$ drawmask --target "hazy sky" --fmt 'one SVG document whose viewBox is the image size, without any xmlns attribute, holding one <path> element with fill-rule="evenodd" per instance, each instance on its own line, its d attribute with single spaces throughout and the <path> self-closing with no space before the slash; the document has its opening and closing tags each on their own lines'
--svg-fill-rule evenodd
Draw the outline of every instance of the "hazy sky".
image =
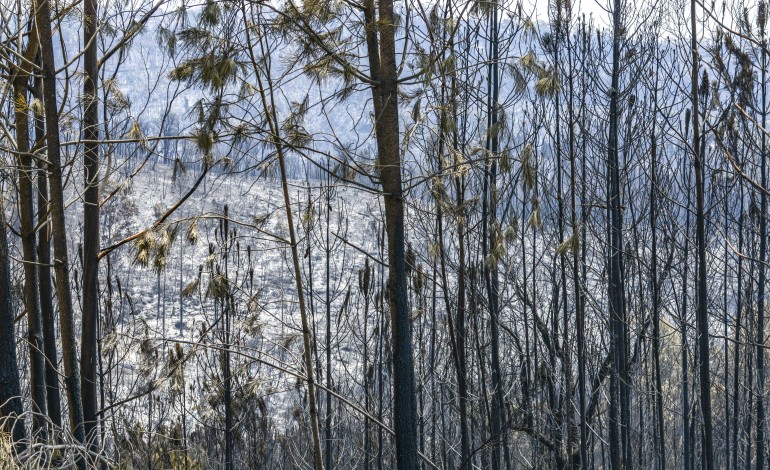
<svg viewBox="0 0 770 470">
<path fill-rule="evenodd" d="M 605 9 L 609 0 L 575 0 L 573 3 L 573 11 L 576 13 L 585 13 L 587 17 L 591 13 L 595 19 L 608 21 L 609 15 Z M 530 4 L 529 8 L 531 11 L 533 3 L 537 19 L 546 20 L 547 18 L 548 0 L 524 0 L 524 5 Z"/>
</svg>

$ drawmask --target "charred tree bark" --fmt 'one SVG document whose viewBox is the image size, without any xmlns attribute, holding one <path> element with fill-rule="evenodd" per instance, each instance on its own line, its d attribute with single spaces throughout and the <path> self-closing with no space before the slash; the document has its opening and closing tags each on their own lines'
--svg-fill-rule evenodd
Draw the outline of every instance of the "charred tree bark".
<svg viewBox="0 0 770 470">
<path fill-rule="evenodd" d="M 62 427 L 58 364 L 56 337 L 55 314 L 54 309 L 51 270 L 51 248 L 50 244 L 51 226 L 49 219 L 49 204 L 48 175 L 44 164 L 39 162 L 38 166 L 37 187 L 38 192 L 37 199 L 38 253 L 39 293 L 43 332 L 44 349 L 46 362 L 45 366 L 46 394 L 48 416 L 54 426 L 58 428 Z M 35 114 L 35 131 L 36 147 L 43 147 L 45 139 L 44 114 Z M 43 103 L 43 88 L 41 76 L 37 75 L 34 81 L 34 96 L 39 102 Z M 40 63 L 39 52 L 37 62 Z"/>
<path fill-rule="evenodd" d="M 83 282 L 81 353 L 80 364 L 85 434 L 91 448 L 95 451 L 97 443 L 97 341 L 98 319 L 98 257 L 100 244 L 99 229 L 99 152 L 98 140 L 99 134 L 97 87 L 98 79 L 97 46 L 96 36 L 97 28 L 97 0 L 84 0 L 83 6 L 84 48 L 84 70 L 83 91 L 84 103 L 83 126 L 84 189 L 83 224 Z"/>
<path fill-rule="evenodd" d="M 42 70 L 47 138 L 46 137 L 50 191 L 50 207 L 52 223 L 54 256 L 54 267 L 56 275 L 56 293 L 58 298 L 65 382 L 68 400 L 71 429 L 76 440 L 81 443 L 85 441 L 83 423 L 83 413 L 77 345 L 74 329 L 74 315 L 70 282 L 68 253 L 65 218 L 65 207 L 60 149 L 59 122 L 56 89 L 55 61 L 51 25 L 51 10 L 49 0 L 37 0 L 35 4 L 36 8 L 36 20 L 41 46 Z M 80 468 L 86 468 L 82 459 L 79 463 Z"/>
<path fill-rule="evenodd" d="M 622 203 L 620 199 L 618 135 L 618 121 L 620 112 L 618 102 L 620 66 L 620 49 L 623 36 L 621 17 L 621 1 L 615 0 L 612 12 L 613 32 L 611 83 L 610 90 L 608 172 L 607 170 L 608 201 L 608 238 L 609 242 L 608 271 L 608 295 L 611 331 L 612 364 L 609 431 L 610 437 L 610 457 L 613 470 L 619 470 L 631 465 L 629 460 L 628 431 L 628 389 L 626 329 L 626 306 L 623 276 Z"/>
<path fill-rule="evenodd" d="M 665 449 L 666 444 L 665 435 L 665 427 L 663 401 L 663 392 L 660 359 L 660 292 L 658 266 L 657 199 L 657 169 L 658 157 L 656 129 L 655 125 L 657 116 L 653 116 L 650 144 L 651 162 L 650 197 L 649 203 L 650 207 L 651 253 L 652 258 L 650 271 L 652 288 L 653 353 L 654 369 L 655 402 L 656 430 L 656 448 L 659 468 L 664 469 L 666 464 Z M 657 114 L 657 89 L 658 83 L 656 79 L 653 100 L 655 104 L 655 111 Z"/>
<path fill-rule="evenodd" d="M 14 314 L 11 295 L 12 291 L 10 272 L 9 245 L 6 230 L 5 209 L 4 211 L 5 201 L 0 197 L 0 343 L 4 347 L 0 347 L 0 419 L 3 425 L 0 429 L 4 432 L 10 433 L 13 440 L 17 445 L 17 450 L 21 450 L 26 434 L 24 422 L 14 418 L 22 414 L 23 410 L 22 405 L 18 364 L 16 354 L 16 343 L 14 323 Z"/>
<path fill-rule="evenodd" d="M 760 194 L 759 235 L 759 259 L 757 265 L 758 271 L 756 350 L 757 387 L 756 394 L 756 446 L 757 450 L 756 469 L 765 469 L 766 463 L 765 420 L 766 422 L 765 395 L 765 311 L 766 279 L 767 271 L 766 267 L 767 245 L 767 213 L 768 207 L 767 192 L 763 190 Z M 767 100 L 766 74 L 767 66 L 766 43 L 764 37 L 764 18 L 760 22 L 762 36 L 760 88 L 761 135 L 760 162 L 760 179 L 762 188 L 767 188 L 767 169 L 766 136 Z M 765 14 L 761 10 L 760 14 Z"/>
<path fill-rule="evenodd" d="M 372 87 L 375 116 L 375 129 L 381 182 L 384 202 L 388 253 L 388 272 L 387 293 L 390 307 L 393 351 L 393 373 L 394 403 L 393 418 L 395 435 L 397 467 L 401 470 L 410 470 L 418 468 L 417 433 L 417 409 L 414 380 L 414 364 L 411 340 L 411 326 L 408 302 L 405 247 L 405 219 L 399 143 L 398 72 L 396 61 L 395 40 L 396 28 L 392 0 L 380 0 L 376 20 L 374 1 L 368 0 L 365 5 L 366 38 L 371 77 L 376 82 Z"/>
<path fill-rule="evenodd" d="M 30 390 L 33 408 L 32 430 L 34 434 L 45 433 L 46 396 L 45 365 L 42 322 L 40 310 L 38 271 L 36 267 L 37 260 L 33 186 L 34 165 L 31 153 L 28 88 L 31 74 L 31 62 L 37 49 L 37 37 L 31 33 L 24 56 L 13 80 L 14 114 L 16 131 L 19 199 L 18 203 L 23 257 L 24 282 L 23 293 L 28 325 L 27 338 L 30 361 Z"/>
<path fill-rule="evenodd" d="M 699 60 L 697 32 L 696 0 L 692 0 L 690 5 L 691 25 L 691 55 L 692 59 L 691 80 L 691 96 L 693 128 L 692 147 L 694 163 L 696 194 L 696 228 L 697 262 L 698 275 L 696 320 L 698 335 L 700 402 L 703 422 L 702 441 L 703 465 L 706 470 L 713 470 L 713 429 L 712 425 L 710 363 L 708 314 L 706 238 L 705 230 L 705 210 L 704 155 L 701 148 L 699 105 Z"/>
<path fill-rule="evenodd" d="M 484 270 L 483 274 L 487 292 L 490 317 L 490 341 L 491 345 L 490 370 L 492 402 L 490 409 L 490 431 L 492 462 L 493 470 L 499 469 L 501 464 L 501 450 L 505 450 L 506 464 L 508 458 L 502 426 L 506 419 L 500 360 L 499 314 L 500 310 L 497 256 L 494 252 L 498 243 L 502 243 L 498 236 L 497 205 L 498 194 L 497 189 L 497 160 L 493 158 L 487 167 L 485 162 L 485 176 L 482 215 L 482 247 L 484 258 Z M 487 126 L 486 149 L 492 156 L 496 157 L 499 150 L 498 103 L 499 88 L 498 45 L 498 6 L 496 2 L 492 2 L 489 24 L 490 37 L 489 48 L 490 61 L 487 67 Z"/>
</svg>

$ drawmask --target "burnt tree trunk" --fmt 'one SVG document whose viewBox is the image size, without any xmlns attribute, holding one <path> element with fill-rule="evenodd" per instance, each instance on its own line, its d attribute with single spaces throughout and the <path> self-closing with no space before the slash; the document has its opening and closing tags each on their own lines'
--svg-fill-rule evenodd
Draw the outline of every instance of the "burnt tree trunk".
<svg viewBox="0 0 770 470">
<path fill-rule="evenodd" d="M 56 294 L 58 298 L 65 384 L 69 408 L 70 424 L 75 439 L 80 442 L 84 442 L 83 413 L 76 337 L 74 330 L 74 316 L 69 271 L 69 263 L 65 219 L 65 207 L 60 149 L 59 124 L 56 90 L 56 73 L 51 25 L 51 9 L 49 0 L 37 0 L 36 5 L 36 21 L 41 42 L 42 72 L 44 91 L 44 103 L 47 134 L 46 138 L 50 191 L 50 210 L 51 214 L 54 255 L 55 259 L 53 263 L 56 276 Z M 79 463 L 80 468 L 86 468 L 82 459 Z"/>
<path fill-rule="evenodd" d="M 97 373 L 98 288 L 99 220 L 99 186 L 98 107 L 97 92 L 98 72 L 96 30 L 97 0 L 85 0 L 83 4 L 84 48 L 84 66 L 83 95 L 84 99 L 83 134 L 84 183 L 83 232 L 83 284 L 81 350 L 80 366 L 82 374 L 81 379 L 85 433 L 92 450 L 96 450 L 97 412 Z"/>
<path fill-rule="evenodd" d="M 10 275 L 9 244 L 7 239 L 4 200 L 0 197 L 0 344 L 4 345 L 0 349 L 0 424 L 4 424 L 0 430 L 11 434 L 13 441 L 17 443 L 17 449 L 20 450 L 20 441 L 24 440 L 26 434 L 23 420 L 13 419 L 22 413 L 22 405 L 19 375 L 16 353 L 16 341 L 14 329 L 14 313 L 11 298 L 12 289 Z"/>
</svg>

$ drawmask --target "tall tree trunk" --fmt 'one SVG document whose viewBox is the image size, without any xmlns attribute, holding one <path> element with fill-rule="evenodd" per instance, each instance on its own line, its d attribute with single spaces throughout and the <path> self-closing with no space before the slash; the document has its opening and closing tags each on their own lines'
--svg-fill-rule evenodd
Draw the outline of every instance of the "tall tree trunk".
<svg viewBox="0 0 770 470">
<path fill-rule="evenodd" d="M 650 143 L 651 162 L 650 191 L 650 210 L 651 252 L 652 257 L 650 270 L 652 289 L 653 352 L 654 372 L 656 430 L 656 451 L 658 459 L 658 468 L 664 469 L 666 465 L 665 446 L 665 428 L 663 402 L 663 394 L 660 357 L 660 295 L 658 265 L 657 208 L 657 166 L 658 158 L 657 151 L 656 120 L 658 116 L 653 116 Z M 653 92 L 654 94 L 655 112 L 657 115 L 657 91 L 658 83 L 656 78 Z M 659 66 L 659 59 L 656 65 L 656 73 Z"/>
<path fill-rule="evenodd" d="M 285 146 L 280 134 L 280 124 L 276 115 L 274 91 L 267 48 L 264 42 L 264 36 L 260 34 L 258 38 L 262 56 L 266 58 L 264 62 L 258 60 L 254 54 L 251 36 L 247 33 L 247 41 L 252 54 L 250 58 L 259 87 L 263 110 L 270 132 L 270 141 L 276 152 L 279 165 L 285 211 L 287 220 L 298 304 L 300 312 L 304 350 L 303 355 L 306 377 L 313 448 L 314 470 L 323 470 L 324 466 L 320 440 L 319 423 L 316 388 L 312 353 L 314 340 L 305 300 L 297 238 L 295 228 L 289 190 L 289 185 L 285 159 Z M 259 63 L 264 63 L 264 71 L 259 68 Z"/>
<path fill-rule="evenodd" d="M 16 132 L 19 198 L 18 204 L 19 208 L 21 238 L 24 263 L 24 284 L 23 293 L 28 325 L 27 339 L 30 359 L 30 387 L 33 409 L 33 434 L 45 433 L 45 417 L 47 410 L 46 401 L 45 364 L 42 321 L 40 310 L 38 271 L 36 265 L 37 261 L 33 185 L 34 166 L 31 154 L 28 88 L 31 72 L 31 64 L 37 50 L 37 37 L 31 33 L 24 56 L 13 80 L 14 114 Z"/>
<path fill-rule="evenodd" d="M 235 309 L 233 295 L 229 290 L 226 295 L 221 301 L 221 313 L 223 317 L 223 340 L 224 344 L 222 373 L 224 377 L 225 435 L 225 470 L 234 470 L 233 451 L 233 392 L 231 362 L 232 337 L 231 332 L 232 315 Z M 233 242 L 231 238 L 228 221 L 229 217 L 228 205 L 224 205 L 224 217 L 221 221 L 220 229 L 221 245 L 224 249 L 224 270 L 225 278 L 229 280 L 229 257 Z"/>
<path fill-rule="evenodd" d="M 83 413 L 76 337 L 74 330 L 74 315 L 69 273 L 69 264 L 65 218 L 65 203 L 64 199 L 59 134 L 59 122 L 56 89 L 55 61 L 51 25 L 51 12 L 49 0 L 36 0 L 36 21 L 41 42 L 42 71 L 44 90 L 44 102 L 47 137 L 47 151 L 50 189 L 50 207 L 53 233 L 54 265 L 56 276 L 56 293 L 58 298 L 65 382 L 68 400 L 71 430 L 77 442 L 84 442 Z M 85 469 L 85 463 L 80 459 L 79 467 Z"/>
<path fill-rule="evenodd" d="M 608 296 L 610 311 L 612 366 L 610 408 L 610 456 L 613 470 L 619 470 L 631 465 L 627 440 L 628 408 L 627 398 L 628 380 L 627 374 L 626 317 L 625 293 L 623 283 L 622 203 L 620 199 L 618 133 L 619 107 L 618 103 L 620 64 L 620 48 L 623 35 L 621 19 L 621 0 L 614 0 L 612 15 L 613 26 L 612 69 L 610 91 L 608 173 L 608 237 L 609 241 L 608 286 Z"/>
<path fill-rule="evenodd" d="M 459 402 L 461 435 L 461 456 L 462 460 L 461 469 L 468 470 L 472 467 L 471 439 L 468 427 L 468 404 L 470 400 L 468 388 L 466 349 L 466 262 L 465 237 L 464 184 L 462 175 L 455 175 L 456 206 L 458 213 L 458 221 L 457 225 L 458 235 L 458 250 L 457 295 L 457 307 L 455 325 L 455 342 L 456 346 Z M 455 140 L 455 150 L 457 150 L 457 144 Z"/>
<path fill-rule="evenodd" d="M 470 470 L 472 466 L 471 439 L 468 423 L 468 409 L 469 397 L 467 372 L 466 329 L 466 247 L 464 198 L 465 188 L 464 178 L 458 171 L 454 178 L 457 218 L 458 256 L 457 289 L 457 301 L 455 325 L 455 341 L 458 381 L 458 398 L 459 402 L 461 441 L 461 470 Z M 450 83 L 450 113 L 449 117 L 452 121 L 452 145 L 454 153 L 464 151 L 459 142 L 458 119 L 457 113 L 458 99 L 457 69 L 453 60 L 449 69 Z M 450 35 L 449 54 L 455 54 L 455 48 L 454 35 Z M 447 11 L 451 12 L 452 1 L 448 3 Z"/>
<path fill-rule="evenodd" d="M 368 336 L 369 308 L 371 287 L 373 282 L 373 270 L 369 265 L 369 259 L 367 256 L 363 269 L 359 271 L 359 289 L 364 300 L 363 319 L 363 353 L 362 362 L 363 366 L 364 400 L 364 409 L 368 414 L 370 411 L 370 399 L 371 395 L 370 390 L 372 386 L 371 381 L 374 374 L 373 364 L 369 365 Z M 364 470 L 370 470 L 371 450 L 370 419 L 364 419 Z M 370 375 L 370 368 L 372 368 L 372 372 Z"/>
<path fill-rule="evenodd" d="M 57 347 L 56 340 L 56 322 L 53 301 L 53 295 L 51 273 L 51 248 L 50 244 L 51 228 L 49 217 L 49 204 L 48 175 L 44 163 L 38 162 L 37 188 L 38 192 L 37 201 L 38 251 L 39 293 L 44 342 L 45 359 L 46 395 L 48 416 L 54 426 L 58 428 L 62 426 Z M 45 139 L 44 114 L 35 114 L 35 131 L 36 147 L 43 147 Z M 43 103 L 43 88 L 42 79 L 38 74 L 34 81 L 34 96 L 39 102 Z M 38 64 L 40 60 L 38 52 Z"/>
<path fill-rule="evenodd" d="M 18 365 L 16 354 L 16 342 L 14 322 L 14 312 L 12 302 L 12 289 L 10 273 L 9 243 L 7 238 L 5 212 L 5 200 L 0 196 L 0 344 L 4 345 L 0 349 L 0 419 L 3 425 L 0 430 L 11 434 L 12 439 L 17 445 L 17 450 L 21 450 L 26 434 L 24 421 L 13 418 L 23 413 Z"/>
<path fill-rule="evenodd" d="M 557 397 L 559 404 L 554 425 L 555 444 L 559 445 L 557 460 L 562 461 L 572 454 L 575 441 L 575 425 L 572 400 L 574 388 L 570 338 L 570 318 L 567 275 L 568 264 L 566 250 L 558 254 L 559 261 L 562 325 L 561 346 L 558 345 L 559 341 L 557 312 L 554 312 L 554 344 L 561 361 L 561 370 L 564 393 Z M 554 51 L 554 73 L 560 84 L 564 79 L 568 83 L 566 122 L 568 157 L 572 162 L 574 155 L 573 88 L 572 52 L 570 46 L 570 22 L 572 11 L 568 2 L 556 3 L 556 18 L 552 19 L 551 29 L 555 38 Z M 561 135 L 562 131 L 562 97 L 560 89 L 555 96 L 555 109 L 556 191 L 558 214 L 558 240 L 565 242 L 565 202 L 563 198 L 564 187 L 563 176 L 564 172 Z M 567 59 L 569 74 L 562 78 L 560 51 L 564 44 L 567 48 Z M 566 426 L 566 443 L 561 445 L 564 438 L 562 428 Z M 573 217 L 573 231 L 578 230 Z M 579 291 L 576 289 L 576 305 L 578 301 Z M 574 232 L 570 237 L 576 237 Z"/>
<path fill-rule="evenodd" d="M 371 77 L 376 83 L 372 88 L 375 116 L 375 130 L 384 203 L 388 253 L 388 272 L 387 291 L 390 308 L 393 352 L 393 418 L 396 448 L 396 461 L 398 470 L 410 470 L 418 468 L 417 433 L 417 409 L 414 380 L 414 364 L 411 340 L 411 327 L 408 302 L 405 248 L 405 223 L 399 138 L 398 79 L 395 45 L 395 33 L 396 27 L 392 0 L 380 0 L 377 20 L 374 15 L 374 0 L 367 0 L 365 4 L 365 17 L 367 36 L 367 47 Z"/>
<path fill-rule="evenodd" d="M 765 397 L 765 372 L 764 368 L 765 360 L 765 311 L 766 274 L 767 228 L 767 220 L 768 208 L 767 193 L 764 189 L 760 194 L 760 205 L 759 226 L 760 234 L 759 259 L 757 265 L 758 270 L 757 311 L 756 350 L 757 387 L 756 394 L 756 445 L 757 451 L 756 470 L 764 469 L 766 462 L 765 424 L 766 416 L 764 397 Z M 761 104 L 761 126 L 760 133 L 761 137 L 760 162 L 760 179 L 762 188 L 767 188 L 767 173 L 766 132 L 767 104 L 766 81 L 767 60 L 766 43 L 764 37 L 764 27 L 762 25 L 761 70 L 760 94 Z M 764 20 L 760 23 L 764 25 Z"/>
<path fill-rule="evenodd" d="M 484 252 L 484 277 L 489 301 L 491 354 L 490 361 L 491 371 L 492 403 L 490 417 L 490 432 L 493 470 L 500 469 L 501 450 L 506 448 L 502 425 L 505 420 L 505 410 L 500 359 L 499 322 L 499 287 L 497 261 L 495 253 L 497 243 L 502 243 L 498 236 L 497 207 L 498 194 L 496 185 L 497 175 L 497 163 L 495 158 L 499 150 L 498 107 L 498 97 L 499 91 L 498 74 L 498 3 L 493 0 L 489 19 L 490 42 L 489 47 L 489 63 L 487 69 L 488 90 L 487 105 L 487 127 L 486 150 L 494 157 L 488 167 L 485 163 L 484 203 L 482 211 L 483 235 L 482 248 Z"/>
<path fill-rule="evenodd" d="M 586 412 L 586 373 L 585 308 L 584 277 L 580 273 L 581 255 L 584 259 L 586 241 L 584 233 L 580 233 L 586 223 L 578 224 L 577 207 L 577 190 L 578 178 L 575 148 L 572 98 L 569 104 L 570 126 L 570 186 L 571 208 L 571 223 L 574 231 L 573 235 L 579 240 L 578 247 L 573 249 L 572 266 L 575 293 L 576 327 L 580 423 L 580 468 L 587 468 L 589 455 L 588 426 Z M 588 36 L 585 30 L 585 24 L 583 22 L 580 33 L 582 58 L 581 63 L 581 102 L 580 100 L 582 142 L 581 151 L 584 163 L 586 154 L 585 119 L 586 73 L 584 67 Z M 573 96 L 574 79 L 569 81 L 569 96 Z M 581 184 L 581 191 L 580 200 L 584 201 L 585 184 Z M 581 208 L 581 219 L 585 222 L 586 214 L 585 206 Z M 572 71 L 572 62 L 569 67 Z"/>
<path fill-rule="evenodd" d="M 691 55 L 692 59 L 691 82 L 691 95 L 693 135 L 692 145 L 696 183 L 696 227 L 697 261 L 698 276 L 696 321 L 698 334 L 700 401 L 703 423 L 702 441 L 703 463 L 706 470 L 713 470 L 713 437 L 711 409 L 711 391 L 708 311 L 706 242 L 705 225 L 705 193 L 703 153 L 701 149 L 701 142 L 699 114 L 699 62 L 696 9 L 696 0 L 691 0 Z"/>
<path fill-rule="evenodd" d="M 743 328 L 742 322 L 743 318 L 743 256 L 739 254 L 744 253 L 744 203 L 743 186 L 739 181 L 739 196 L 740 206 L 738 220 L 738 244 L 737 283 L 736 288 L 737 296 L 734 333 L 733 364 L 733 386 L 732 409 L 732 435 L 731 448 L 733 469 L 738 470 L 738 460 L 739 442 L 738 437 L 740 433 L 739 426 L 740 421 L 739 402 L 739 398 L 741 393 L 740 380 L 741 329 Z"/>
<path fill-rule="evenodd" d="M 91 448 L 95 451 L 97 444 L 97 372 L 98 288 L 98 257 L 100 244 L 99 229 L 99 148 L 97 141 L 99 136 L 97 87 L 98 79 L 97 46 L 96 34 L 97 28 L 97 0 L 84 0 L 83 6 L 84 50 L 84 69 L 83 92 L 84 101 L 83 132 L 84 183 L 83 232 L 83 282 L 81 353 L 80 365 L 82 374 L 81 379 L 85 433 Z"/>
<path fill-rule="evenodd" d="M 448 313 L 452 311 L 446 265 L 447 253 L 443 238 L 444 228 L 443 201 L 440 195 L 436 196 L 436 235 L 440 249 L 439 259 L 441 283 L 448 323 L 450 349 L 457 378 L 460 434 L 461 438 L 460 469 L 470 469 L 472 465 L 469 433 L 468 428 L 468 381 L 466 369 L 466 330 L 465 243 L 464 178 L 459 172 L 455 172 L 453 179 L 456 197 L 454 212 L 457 228 L 458 246 L 457 299 L 455 319 Z M 445 148 L 451 145 L 450 154 L 463 152 L 459 146 L 457 107 L 458 96 L 456 74 L 457 70 L 452 60 L 446 69 L 442 68 L 440 102 L 446 104 L 447 108 L 439 111 L 439 131 L 437 159 L 437 175 L 444 175 L 444 163 L 447 158 Z M 431 371 L 435 371 L 434 363 L 436 351 L 431 347 Z M 448 44 L 449 53 L 454 54 L 454 39 L 450 38 Z M 433 311 L 435 317 L 436 291 L 436 281 L 434 278 Z M 451 11 L 451 2 L 447 3 L 445 15 L 449 16 Z M 432 339 L 436 333 L 436 328 L 433 328 Z M 447 142 L 451 131 L 451 144 Z M 435 265 L 433 274 L 438 274 Z"/>
<path fill-rule="evenodd" d="M 332 253 L 330 235 L 331 195 L 332 188 L 331 183 L 331 175 L 328 171 L 325 192 L 325 264 L 325 341 L 326 382 L 328 387 L 333 387 L 332 377 L 331 324 L 331 282 L 330 259 Z M 333 421 L 332 408 L 332 396 L 328 391 L 325 395 L 326 400 L 325 407 L 325 448 L 326 468 L 333 469 L 333 434 L 332 425 Z"/>
<path fill-rule="evenodd" d="M 682 390 L 681 394 L 682 400 L 682 424 L 683 458 L 684 470 L 691 470 L 692 446 L 690 439 L 690 384 L 688 358 L 688 335 L 687 331 L 688 325 L 687 319 L 688 313 L 689 285 L 688 287 L 689 268 L 691 213 L 691 193 L 688 192 L 685 208 L 686 212 L 685 219 L 685 227 L 683 235 L 684 243 L 682 258 L 684 266 L 682 276 L 681 291 L 681 305 L 679 313 L 681 352 L 680 350 L 681 360 Z M 686 136 L 689 132 L 689 124 L 690 115 L 686 114 Z M 688 171 L 685 181 L 688 187 L 691 183 L 691 177 Z"/>
</svg>

